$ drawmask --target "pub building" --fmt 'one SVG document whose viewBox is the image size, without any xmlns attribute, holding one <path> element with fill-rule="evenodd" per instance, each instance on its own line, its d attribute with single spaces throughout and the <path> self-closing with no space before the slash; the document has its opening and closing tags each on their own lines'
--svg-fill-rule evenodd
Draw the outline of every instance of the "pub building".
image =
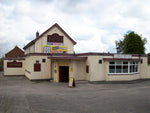
<svg viewBox="0 0 150 113">
<path fill-rule="evenodd" d="M 74 77 L 76 81 L 81 80 L 85 80 L 90 82 L 99 81 L 129 81 L 141 79 L 150 79 L 150 66 L 148 66 L 148 55 L 136 54 L 123 54 L 101 53 L 96 53 L 92 52 L 88 53 L 83 53 L 75 54 L 74 50 L 74 46 L 76 43 L 60 26 L 56 23 L 44 32 L 42 34 L 36 33 L 36 38 L 27 44 L 24 48 L 24 56 L 12 58 L 5 58 L 4 63 L 4 76 L 10 76 L 14 75 L 18 76 L 20 75 L 24 75 L 30 80 L 52 80 L 55 82 L 68 82 L 69 77 Z"/>
</svg>

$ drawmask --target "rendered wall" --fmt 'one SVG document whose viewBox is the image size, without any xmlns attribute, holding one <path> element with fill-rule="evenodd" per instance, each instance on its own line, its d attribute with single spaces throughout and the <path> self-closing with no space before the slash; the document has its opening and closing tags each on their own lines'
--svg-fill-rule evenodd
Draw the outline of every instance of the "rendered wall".
<svg viewBox="0 0 150 113">
<path fill-rule="evenodd" d="M 24 50 L 25 54 L 25 55 L 29 53 L 29 48 L 27 48 Z"/>
<path fill-rule="evenodd" d="M 53 61 L 52 70 L 52 75 L 55 82 L 59 82 L 59 66 L 68 66 L 69 68 L 69 77 L 72 77 L 76 79 L 74 80 L 86 80 L 85 67 L 85 60 L 70 60 L 72 61 L 68 60 L 53 60 L 52 63 Z"/>
<path fill-rule="evenodd" d="M 150 76 L 150 65 L 148 65 L 148 61 L 147 57 L 142 57 L 143 61 L 141 64 L 140 73 L 141 71 L 141 78 L 143 79 L 147 79 L 148 78 L 149 80 Z"/>
<path fill-rule="evenodd" d="M 141 62 L 139 62 L 139 68 L 138 66 L 139 73 L 131 74 L 119 74 L 121 75 L 115 74 L 108 74 L 109 70 L 109 62 L 107 61 L 105 61 L 106 75 L 106 81 L 127 81 L 139 79 L 150 78 L 150 74 L 149 76 L 150 70 L 149 72 L 150 68 L 147 64 L 147 57 L 143 56 L 145 57 L 141 57 L 139 58 L 143 59 L 141 64 Z M 138 57 L 132 57 L 133 59 L 137 59 L 140 57 L 136 56 Z"/>
<path fill-rule="evenodd" d="M 70 70 L 70 64 L 69 60 L 54 60 L 53 65 L 53 70 L 52 68 L 53 72 L 52 70 L 54 79 L 55 82 L 59 82 L 59 66 L 68 66 L 69 68 L 69 77 L 71 77 Z"/>
<path fill-rule="evenodd" d="M 109 72 L 109 62 L 107 61 L 105 61 L 106 75 L 106 81 L 128 81 L 133 80 L 140 79 L 140 73 L 132 74 L 111 74 L 107 73 Z"/>
<path fill-rule="evenodd" d="M 11 68 L 13 67 L 9 68 L 11 67 L 7 67 L 7 62 L 13 62 L 14 60 L 4 60 L 4 75 L 10 75 L 8 76 L 15 75 L 25 75 L 25 60 L 15 60 L 17 62 L 22 62 L 22 67 L 16 68 L 18 67 Z"/>
<path fill-rule="evenodd" d="M 42 49 L 43 45 L 47 45 L 47 35 L 52 35 L 54 33 L 60 34 L 59 35 L 64 37 L 64 46 L 68 46 L 68 53 L 73 53 L 74 51 L 74 46 L 72 42 L 68 39 L 66 35 L 65 35 L 56 27 L 52 29 L 46 34 L 41 38 L 36 41 L 35 46 L 35 52 L 38 53 L 42 53 Z"/>
<path fill-rule="evenodd" d="M 71 77 L 74 77 L 76 81 L 77 80 L 86 80 L 86 73 L 85 60 L 73 60 L 72 62 L 71 60 L 71 65 L 72 71 L 71 69 L 72 73 L 71 71 Z"/>
<path fill-rule="evenodd" d="M 88 58 L 86 64 L 87 65 L 89 66 L 89 73 L 86 73 L 86 79 L 89 81 L 105 81 L 106 77 L 105 76 L 105 65 L 103 59 L 103 58 L 107 57 L 105 58 L 109 58 L 112 56 L 101 56 L 95 55 L 93 56 L 88 56 Z M 102 64 L 99 64 L 99 60 L 102 60 Z"/>
<path fill-rule="evenodd" d="M 24 50 L 25 54 L 32 53 L 36 52 L 34 50 L 34 43 L 33 45 L 29 47 Z"/>
<path fill-rule="evenodd" d="M 51 73 L 50 75 L 51 71 L 50 67 L 51 63 L 50 59 L 47 59 L 47 56 L 27 56 L 25 62 L 25 75 L 28 79 L 32 80 L 36 80 L 41 79 L 39 80 L 46 79 L 51 79 Z M 35 72 L 34 69 L 34 64 L 37 62 L 35 61 L 39 61 L 39 62 L 41 65 L 41 71 Z M 46 62 L 42 62 L 42 59 L 46 59 Z"/>
<path fill-rule="evenodd" d="M 89 67 L 89 73 L 86 73 L 86 80 L 91 81 L 126 81 L 139 79 L 150 78 L 150 66 L 147 65 L 147 57 L 143 56 L 145 57 L 141 57 L 139 58 L 143 59 L 143 63 L 139 62 L 139 73 L 129 74 L 109 74 L 109 61 L 103 61 L 103 58 L 113 58 L 113 56 L 104 56 L 96 55 L 92 55 L 90 56 L 89 54 L 87 61 L 86 60 L 86 65 L 90 66 Z M 139 57 L 137 56 L 131 57 L 134 59 L 138 59 Z M 99 60 L 102 60 L 102 64 L 99 64 Z"/>
</svg>

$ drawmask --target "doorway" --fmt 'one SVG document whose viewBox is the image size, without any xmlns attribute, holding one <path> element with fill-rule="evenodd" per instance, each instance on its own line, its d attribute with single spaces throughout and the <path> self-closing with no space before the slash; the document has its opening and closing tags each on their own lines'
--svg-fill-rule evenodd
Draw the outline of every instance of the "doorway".
<svg viewBox="0 0 150 113">
<path fill-rule="evenodd" d="M 59 82 L 68 82 L 69 80 L 69 66 L 59 66 Z"/>
</svg>

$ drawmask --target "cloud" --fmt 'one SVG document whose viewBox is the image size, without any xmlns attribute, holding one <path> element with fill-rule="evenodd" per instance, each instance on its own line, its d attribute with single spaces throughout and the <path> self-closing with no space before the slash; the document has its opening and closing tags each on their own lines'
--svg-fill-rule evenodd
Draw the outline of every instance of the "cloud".
<svg viewBox="0 0 150 113">
<path fill-rule="evenodd" d="M 88 41 L 92 39 L 93 38 L 93 34 L 88 34 L 90 35 L 86 34 L 84 35 L 80 35 L 76 36 L 75 40 L 76 38 L 76 41 Z"/>
<path fill-rule="evenodd" d="M 133 0 L 131 1 L 123 0 L 120 1 L 116 0 L 73 0 L 17 0 L 0 0 L 0 19 L 1 17 L 0 26 L 0 57 L 10 50 L 16 45 L 22 48 L 26 44 L 30 41 L 34 39 L 36 31 L 40 31 L 40 35 L 43 32 L 56 22 L 78 43 L 75 47 L 75 52 L 87 52 L 91 51 L 100 52 L 115 52 L 115 40 L 121 39 L 128 30 L 132 30 L 139 34 L 142 34 L 142 36 L 147 38 L 148 42 L 146 46 L 147 50 L 147 54 L 150 50 L 149 46 L 150 38 L 150 32 L 149 34 L 150 28 L 150 11 L 149 13 L 150 7 L 149 8 L 150 0 L 139 1 L 141 0 Z"/>
</svg>

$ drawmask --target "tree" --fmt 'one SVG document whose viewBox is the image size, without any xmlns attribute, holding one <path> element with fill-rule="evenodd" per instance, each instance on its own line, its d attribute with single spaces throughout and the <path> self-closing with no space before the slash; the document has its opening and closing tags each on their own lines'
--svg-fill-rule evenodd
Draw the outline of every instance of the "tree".
<svg viewBox="0 0 150 113">
<path fill-rule="evenodd" d="M 4 58 L 2 58 L 4 57 L 0 58 L 0 71 L 3 71 L 3 62 Z"/>
<path fill-rule="evenodd" d="M 0 65 L 4 65 L 3 64 L 4 57 L 0 58 Z"/>
<path fill-rule="evenodd" d="M 147 39 L 146 38 L 142 39 L 142 36 L 140 36 L 132 31 L 131 32 L 127 32 L 125 35 L 123 40 L 116 41 L 116 45 L 117 53 L 132 54 L 145 54 L 145 44 L 147 43 Z"/>
<path fill-rule="evenodd" d="M 124 53 L 125 41 L 126 40 L 120 40 L 115 42 L 116 44 L 117 53 Z"/>
</svg>

